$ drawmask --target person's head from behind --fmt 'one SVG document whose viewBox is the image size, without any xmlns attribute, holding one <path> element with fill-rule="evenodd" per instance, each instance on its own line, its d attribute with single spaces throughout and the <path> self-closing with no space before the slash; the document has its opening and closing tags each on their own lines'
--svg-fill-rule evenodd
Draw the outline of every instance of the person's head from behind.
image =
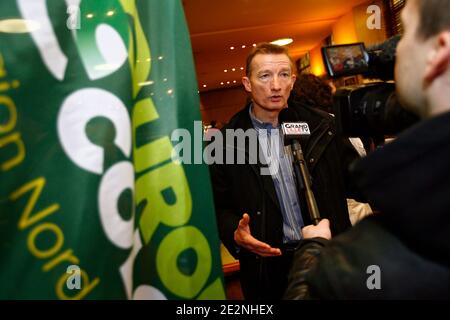
<svg viewBox="0 0 450 320">
<path fill-rule="evenodd" d="M 395 75 L 398 95 L 404 107 L 418 114 L 422 117 L 428 117 L 450 110 L 450 0 L 408 0 L 402 14 L 402 19 L 405 32 L 397 48 L 396 70 Z"/>
<path fill-rule="evenodd" d="M 287 101 L 296 77 L 293 63 L 286 48 L 268 43 L 261 43 L 252 50 L 247 58 L 246 69 L 246 75 L 242 79 L 243 84 L 247 92 L 251 93 L 254 108 L 258 109 L 262 112 L 267 112 L 271 113 L 280 111 L 287 106 Z"/>
<path fill-rule="evenodd" d="M 330 85 L 325 81 L 318 77 L 312 74 L 300 74 L 297 78 L 294 85 L 289 102 L 290 104 L 303 105 L 308 105 L 312 107 L 316 107 L 321 109 L 329 113 L 332 113 L 333 106 L 332 89 Z"/>
</svg>

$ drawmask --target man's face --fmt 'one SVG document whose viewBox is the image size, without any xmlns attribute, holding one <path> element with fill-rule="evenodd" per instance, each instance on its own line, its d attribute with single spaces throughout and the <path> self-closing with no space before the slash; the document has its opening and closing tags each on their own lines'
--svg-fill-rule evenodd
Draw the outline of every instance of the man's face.
<svg viewBox="0 0 450 320">
<path fill-rule="evenodd" d="M 426 114 L 426 104 L 424 96 L 424 78 L 428 51 L 426 41 L 420 38 L 418 33 L 419 21 L 419 5 L 417 0 L 409 0 L 406 5 L 402 13 L 402 19 L 404 27 L 404 34 L 397 47 L 397 52 L 395 72 L 395 77 L 397 90 L 397 94 L 404 108 L 422 116 Z"/>
<path fill-rule="evenodd" d="M 251 63 L 251 73 L 249 77 L 244 77 L 242 80 L 246 90 L 251 93 L 254 107 L 260 109 L 259 111 L 268 112 L 280 111 L 287 106 L 287 101 L 295 81 L 295 75 L 293 75 L 291 63 L 289 57 L 284 54 L 257 54 L 253 59 Z"/>
</svg>

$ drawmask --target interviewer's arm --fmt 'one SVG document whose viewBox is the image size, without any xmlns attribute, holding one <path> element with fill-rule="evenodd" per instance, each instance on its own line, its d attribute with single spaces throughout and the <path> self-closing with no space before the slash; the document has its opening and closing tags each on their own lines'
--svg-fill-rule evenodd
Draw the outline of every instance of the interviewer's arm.
<svg viewBox="0 0 450 320">
<path fill-rule="evenodd" d="M 301 300 L 314 298 L 314 295 L 311 291 L 307 281 L 307 276 L 311 269 L 315 267 L 317 260 L 320 255 L 323 248 L 331 238 L 331 232 L 329 226 L 329 222 L 327 219 L 323 219 L 317 226 L 310 225 L 303 228 L 302 231 L 304 239 L 297 251 L 294 255 L 290 272 L 288 278 L 288 286 L 283 299 L 294 300 Z"/>
</svg>

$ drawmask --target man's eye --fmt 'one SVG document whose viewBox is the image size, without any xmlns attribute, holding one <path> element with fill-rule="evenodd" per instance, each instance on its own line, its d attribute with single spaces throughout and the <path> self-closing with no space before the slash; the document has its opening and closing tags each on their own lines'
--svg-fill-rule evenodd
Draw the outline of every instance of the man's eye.
<svg viewBox="0 0 450 320">
<path fill-rule="evenodd" d="M 263 79 L 268 79 L 269 78 L 269 74 L 262 74 L 261 76 L 260 74 L 260 79 L 265 80 Z"/>
<path fill-rule="evenodd" d="M 282 74 L 281 72 L 281 77 L 286 78 L 287 78 L 291 75 L 290 74 L 289 72 L 283 72 Z"/>
</svg>

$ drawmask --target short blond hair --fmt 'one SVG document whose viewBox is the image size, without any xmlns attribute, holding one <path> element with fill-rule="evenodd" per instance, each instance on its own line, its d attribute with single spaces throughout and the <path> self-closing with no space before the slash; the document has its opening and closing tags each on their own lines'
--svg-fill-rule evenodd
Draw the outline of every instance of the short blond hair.
<svg viewBox="0 0 450 320">
<path fill-rule="evenodd" d="M 251 63 L 256 55 L 260 54 L 264 55 L 273 54 L 282 54 L 286 55 L 289 59 L 291 63 L 292 72 L 296 74 L 295 65 L 289 53 L 287 48 L 282 46 L 276 45 L 269 43 L 261 43 L 259 44 L 253 48 L 247 57 L 246 64 L 246 75 L 248 78 L 251 74 Z"/>
</svg>

